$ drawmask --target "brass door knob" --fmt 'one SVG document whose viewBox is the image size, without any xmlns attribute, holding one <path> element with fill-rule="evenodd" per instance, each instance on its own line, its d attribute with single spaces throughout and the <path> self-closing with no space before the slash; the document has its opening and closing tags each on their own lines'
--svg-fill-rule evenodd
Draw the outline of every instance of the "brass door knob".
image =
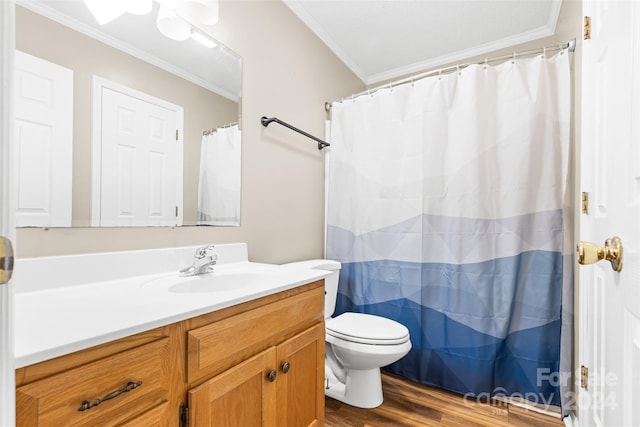
<svg viewBox="0 0 640 427">
<path fill-rule="evenodd" d="M 286 361 L 281 364 L 281 371 L 285 374 L 289 372 L 291 366 L 289 362 Z"/>
<path fill-rule="evenodd" d="M 604 247 L 601 247 L 595 244 L 587 242 L 579 242 L 576 249 L 576 254 L 579 264 L 583 265 L 592 264 L 604 259 L 611 262 L 612 269 L 617 272 L 621 272 L 622 266 L 623 246 L 620 238 L 616 236 L 605 241 Z"/>
<path fill-rule="evenodd" d="M 7 238 L 0 236 L 0 285 L 7 283 L 10 279 L 12 275 L 13 269 L 14 258 L 13 249 L 11 241 Z"/>
<path fill-rule="evenodd" d="M 274 369 L 275 370 L 270 370 L 267 374 L 267 380 L 270 382 L 274 382 L 276 378 L 277 374 L 276 370 Z"/>
</svg>

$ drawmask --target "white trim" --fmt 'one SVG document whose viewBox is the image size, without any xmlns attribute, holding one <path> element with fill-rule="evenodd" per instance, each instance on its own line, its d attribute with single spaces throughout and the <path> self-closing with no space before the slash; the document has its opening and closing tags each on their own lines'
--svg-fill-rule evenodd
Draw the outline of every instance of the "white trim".
<svg viewBox="0 0 640 427">
<path fill-rule="evenodd" d="M 559 17 L 562 4 L 562 0 L 552 0 L 551 7 L 549 14 L 549 19 L 547 23 L 547 27 L 555 34 L 557 24 Z"/>
<path fill-rule="evenodd" d="M 101 174 L 102 176 L 101 163 L 102 108 L 102 97 L 103 89 L 109 89 L 137 99 L 163 107 L 176 113 L 176 123 L 179 137 L 177 141 L 176 175 L 176 201 L 178 208 L 178 216 L 175 221 L 178 226 L 183 224 L 183 158 L 184 124 L 184 108 L 178 105 L 98 76 L 93 75 L 92 102 L 92 114 L 91 163 L 91 226 L 100 226 Z"/>
<path fill-rule="evenodd" d="M 398 78 L 404 76 L 445 65 L 462 61 L 475 56 L 481 56 L 502 49 L 536 40 L 554 35 L 554 29 L 549 27 L 545 26 L 536 29 L 482 45 L 433 58 L 405 66 L 369 76 L 365 83 L 369 85 Z"/>
<path fill-rule="evenodd" d="M 547 405 L 533 402 L 520 398 L 516 398 L 508 396 L 495 396 L 491 398 L 495 401 L 500 402 L 504 404 L 508 404 L 551 417 L 556 418 L 562 418 L 561 410 L 559 406 Z"/>
<path fill-rule="evenodd" d="M 15 23 L 15 4 L 13 0 L 0 1 L 0 145 L 0 234 L 15 242 L 15 212 L 17 192 L 13 190 L 16 174 L 13 158 L 13 141 L 14 111 L 13 107 L 14 81 Z M 15 389 L 14 326 L 14 284 L 10 281 L 8 285 L 0 285 L 0 425 L 7 426 L 15 425 Z"/>
<path fill-rule="evenodd" d="M 580 425 L 579 421 L 574 412 L 570 411 L 568 415 L 563 418 L 563 421 L 566 427 L 579 427 Z"/>
<path fill-rule="evenodd" d="M 299 0 L 282 0 L 285 5 L 333 52 L 337 56 L 362 82 L 366 83 L 368 79 L 366 74 L 351 58 L 329 34 L 324 30 L 323 26 L 316 21 L 306 10 L 305 7 L 300 4 Z"/>
</svg>

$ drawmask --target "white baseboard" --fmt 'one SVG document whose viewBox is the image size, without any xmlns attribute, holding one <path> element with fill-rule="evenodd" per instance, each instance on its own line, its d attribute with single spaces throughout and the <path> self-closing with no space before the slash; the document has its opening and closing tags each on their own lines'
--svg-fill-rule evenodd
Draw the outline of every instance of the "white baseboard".
<svg viewBox="0 0 640 427">
<path fill-rule="evenodd" d="M 579 427 L 579 421 L 574 412 L 571 410 L 567 416 L 563 418 L 563 421 L 566 427 Z"/>
</svg>

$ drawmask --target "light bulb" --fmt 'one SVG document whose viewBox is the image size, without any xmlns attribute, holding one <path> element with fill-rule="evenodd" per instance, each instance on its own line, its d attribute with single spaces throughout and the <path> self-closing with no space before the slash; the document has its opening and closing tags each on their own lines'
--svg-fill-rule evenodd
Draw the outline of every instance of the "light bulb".
<svg viewBox="0 0 640 427">
<path fill-rule="evenodd" d="M 217 23 L 219 18 L 219 7 L 218 0 L 185 0 L 182 9 L 189 18 L 196 22 L 199 22 L 205 25 L 213 25 Z"/>
<path fill-rule="evenodd" d="M 86 5 L 91 13 L 100 25 L 106 24 L 112 21 L 127 12 L 128 5 L 126 0 L 112 0 L 108 1 L 100 0 L 84 0 L 85 5 Z"/>
<path fill-rule="evenodd" d="M 145 15 L 152 11 L 152 0 L 129 0 L 127 5 L 128 7 L 126 12 L 137 15 Z"/>
<path fill-rule="evenodd" d="M 181 18 L 173 11 L 163 6 L 161 6 L 159 10 L 157 20 L 156 22 L 158 30 L 164 35 L 169 38 L 178 41 L 183 41 L 189 39 L 191 35 L 191 25 Z"/>
</svg>

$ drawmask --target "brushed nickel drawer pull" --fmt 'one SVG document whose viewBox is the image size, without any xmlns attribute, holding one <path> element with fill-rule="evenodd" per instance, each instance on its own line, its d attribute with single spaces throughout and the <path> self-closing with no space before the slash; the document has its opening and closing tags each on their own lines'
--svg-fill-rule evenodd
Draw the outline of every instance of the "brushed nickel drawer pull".
<svg viewBox="0 0 640 427">
<path fill-rule="evenodd" d="M 97 406 L 103 402 L 114 398 L 118 396 L 123 393 L 128 392 L 142 385 L 142 381 L 133 382 L 129 381 L 126 386 L 120 389 L 108 394 L 104 397 L 93 400 L 92 401 L 84 400 L 78 410 L 79 411 L 84 411 L 92 408 Z"/>
</svg>

